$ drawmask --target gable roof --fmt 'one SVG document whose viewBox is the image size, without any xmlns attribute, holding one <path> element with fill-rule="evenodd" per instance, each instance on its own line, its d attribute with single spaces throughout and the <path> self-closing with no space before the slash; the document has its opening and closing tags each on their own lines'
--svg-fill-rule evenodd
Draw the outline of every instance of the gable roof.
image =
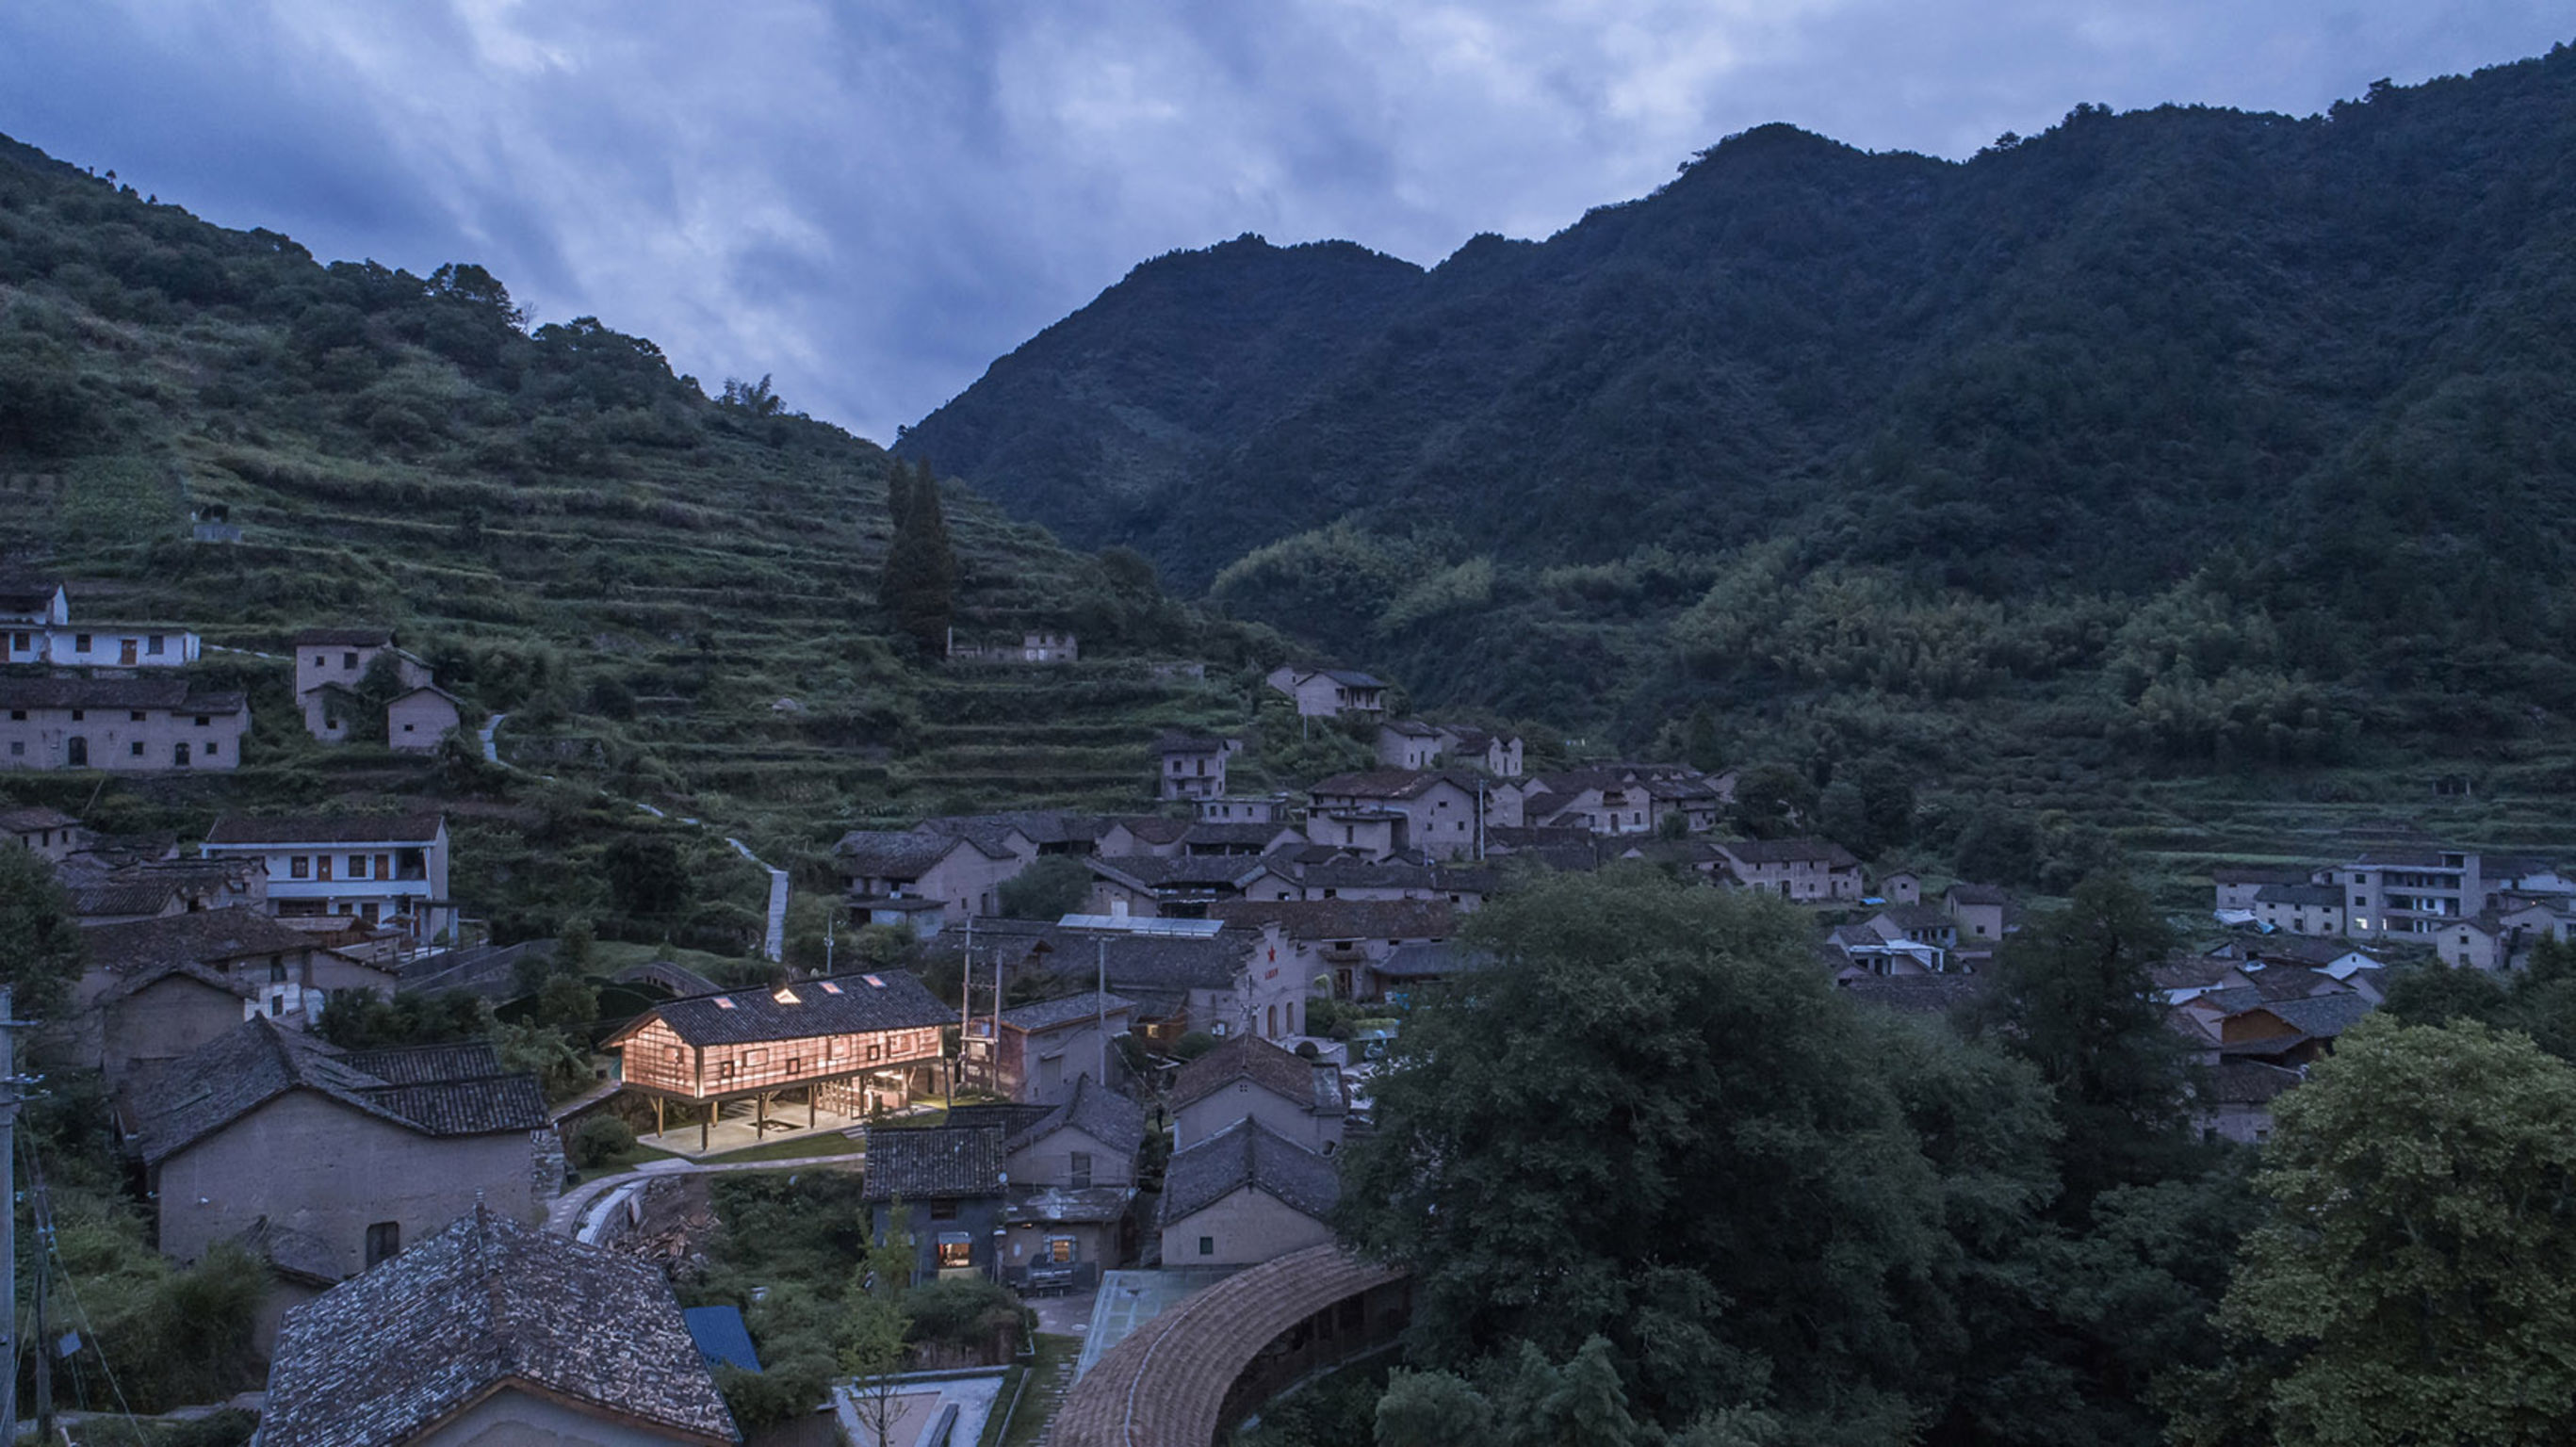
<svg viewBox="0 0 2576 1447">
<path fill-rule="evenodd" d="M 1328 678 L 1347 687 L 1362 689 L 1383 689 L 1388 685 L 1364 672 L 1346 669 L 1323 669 L 1316 676 Z"/>
<path fill-rule="evenodd" d="M 1806 838 L 1772 840 L 1734 840 L 1718 842 L 1715 847 L 1732 860 L 1746 865 L 1814 861 L 1823 863 L 1830 869 L 1857 868 L 1858 860 L 1840 845 L 1829 840 Z"/>
<path fill-rule="evenodd" d="M 124 977 L 162 972 L 185 964 L 203 964 L 262 954 L 298 953 L 321 947 L 314 933 L 287 926 L 260 911 L 246 908 L 224 908 L 179 914 L 165 917 L 83 927 L 82 938 L 94 963 Z"/>
<path fill-rule="evenodd" d="M 0 707 L 19 709 L 90 708 L 140 710 L 160 709 L 186 713 L 225 714 L 241 712 L 245 696 L 238 692 L 199 691 L 184 679 L 152 679 L 9 677 L 0 679 Z"/>
<path fill-rule="evenodd" d="M 1006 1158 L 1006 1128 L 994 1125 L 867 1129 L 862 1200 L 879 1203 L 899 1197 L 905 1201 L 1001 1194 Z"/>
<path fill-rule="evenodd" d="M 259 1433 L 265 1447 L 383 1447 L 412 1440 L 500 1386 L 515 1382 L 687 1441 L 714 1444 L 739 1440 L 732 1420 L 659 1267 L 513 1221 L 479 1205 L 455 1223 L 288 1315 L 276 1346 Z"/>
<path fill-rule="evenodd" d="M 1004 1027 L 1036 1032 L 1132 1013 L 1135 1003 L 1114 994 L 1103 994 L 1095 990 L 1062 998 L 1007 1008 L 1000 1015 Z"/>
<path fill-rule="evenodd" d="M 443 815 L 433 811 L 386 815 L 337 814 L 270 816 L 225 815 L 217 820 L 204 842 L 214 846 L 240 845 L 385 843 L 419 845 L 435 842 L 444 826 Z"/>
<path fill-rule="evenodd" d="M 1162 755 L 1205 755 L 1220 754 L 1227 751 L 1227 742 L 1220 738 L 1197 736 L 1167 731 L 1157 738 L 1154 745 L 1156 752 Z"/>
<path fill-rule="evenodd" d="M 1137 890 L 1240 888 L 1268 867 L 1257 856 L 1241 854 L 1186 854 L 1169 856 L 1125 855 L 1087 858 L 1083 863 L 1095 874 Z"/>
<path fill-rule="evenodd" d="M 1159 1207 L 1158 1224 L 1170 1226 L 1245 1187 L 1259 1189 L 1306 1215 L 1320 1219 L 1333 1209 L 1339 1194 L 1338 1172 L 1329 1160 L 1290 1141 L 1249 1116 L 1172 1156 L 1167 1166 L 1164 1191 Z"/>
<path fill-rule="evenodd" d="M 614 1047 L 657 1018 L 689 1045 L 739 1044 L 939 1026 L 955 1022 L 956 1012 L 939 1001 L 913 974 L 888 970 L 791 981 L 781 987 L 758 986 L 665 1001 L 650 1007 L 604 1043 Z"/>
<path fill-rule="evenodd" d="M 1006 1155 L 1067 1127 L 1080 1130 L 1102 1144 L 1131 1158 L 1146 1138 L 1143 1106 L 1100 1085 L 1089 1073 L 1077 1077 L 1073 1094 L 1048 1114 L 1008 1138 L 1004 1145 Z"/>
<path fill-rule="evenodd" d="M 1314 1114 L 1343 1114 L 1348 1108 L 1338 1069 L 1311 1061 L 1269 1041 L 1252 1035 L 1238 1035 L 1181 1068 L 1175 1079 L 1170 1098 L 1171 1109 L 1180 1110 L 1240 1080 L 1248 1080 Z"/>
<path fill-rule="evenodd" d="M 0 832 L 38 832 L 79 826 L 80 820 L 48 806 L 34 805 L 21 807 L 0 807 Z"/>
<path fill-rule="evenodd" d="M 1393 941 L 1443 939 L 1455 932 L 1454 912 L 1446 900 L 1395 899 L 1391 900 L 1334 899 L 1326 900 L 1225 900 L 1208 905 L 1209 916 L 1232 924 L 1253 925 L 1276 923 L 1288 937 L 1301 940 L 1378 939 Z"/>
<path fill-rule="evenodd" d="M 994 858 L 999 852 L 964 832 L 943 832 L 925 828 L 901 831 L 864 830 L 847 832 L 833 848 L 846 873 L 861 877 L 916 879 L 960 848 L 974 848 Z"/>
<path fill-rule="evenodd" d="M 1442 770 L 1402 770 L 1380 769 L 1338 775 L 1318 781 L 1308 789 L 1310 797 L 1320 799 L 1327 797 L 1402 800 L 1417 798 L 1444 784 L 1472 794 L 1476 786 Z"/>
<path fill-rule="evenodd" d="M 1944 892 L 1944 899 L 1958 905 L 1983 906 L 2008 906 L 2013 902 L 2010 893 L 2000 887 L 1960 882 L 1953 882 Z"/>
<path fill-rule="evenodd" d="M 153 1166 L 293 1090 L 308 1090 L 403 1129 L 434 1137 L 544 1130 L 549 1118 L 542 1092 L 532 1074 L 504 1074 L 488 1047 L 465 1063 L 478 1074 L 447 1079 L 424 1071 L 408 1081 L 393 1082 L 360 1068 L 344 1050 L 261 1016 L 152 1071 L 135 1096 L 142 1109 L 138 1132 L 143 1159 Z"/>
</svg>

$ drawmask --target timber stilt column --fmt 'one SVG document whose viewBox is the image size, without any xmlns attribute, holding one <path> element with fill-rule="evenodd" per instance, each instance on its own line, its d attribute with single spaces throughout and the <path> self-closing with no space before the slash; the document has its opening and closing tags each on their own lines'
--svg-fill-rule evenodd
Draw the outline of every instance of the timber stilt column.
<svg viewBox="0 0 2576 1447">
<path fill-rule="evenodd" d="M 755 1141 L 766 1140 L 766 1109 L 770 1097 L 768 1092 L 762 1092 L 755 1097 L 756 1104 L 755 1119 Z"/>
<path fill-rule="evenodd" d="M 706 1112 L 701 1121 L 701 1149 L 702 1153 L 710 1148 L 709 1136 L 712 1122 L 720 1106 L 720 1102 L 710 1099 L 706 1104 Z"/>
<path fill-rule="evenodd" d="M 806 1090 L 808 1107 L 808 1130 L 815 1128 L 818 1120 L 817 1111 L 817 1099 L 820 1089 L 819 1085 L 809 1085 Z"/>
<path fill-rule="evenodd" d="M 655 1134 L 658 1138 L 667 1131 L 666 1113 L 666 1103 L 663 1097 L 655 1094 L 654 1099 L 656 1122 Z"/>
</svg>

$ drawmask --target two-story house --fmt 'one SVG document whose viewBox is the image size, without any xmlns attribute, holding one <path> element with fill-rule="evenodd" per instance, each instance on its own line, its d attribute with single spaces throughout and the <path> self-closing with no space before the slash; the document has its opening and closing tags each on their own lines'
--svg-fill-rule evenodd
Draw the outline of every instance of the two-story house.
<svg viewBox="0 0 2576 1447">
<path fill-rule="evenodd" d="M 1158 762 L 1158 799 L 1218 799 L 1226 794 L 1226 764 L 1236 747 L 1234 741 L 1168 732 L 1156 741 L 1155 750 Z"/>
<path fill-rule="evenodd" d="M 1311 788 L 1307 838 L 1317 844 L 1344 848 L 1378 857 L 1408 849 L 1443 858 L 1477 857 L 1481 852 L 1488 811 L 1484 781 L 1446 773 L 1382 770 L 1338 775 L 1318 781 Z"/>
<path fill-rule="evenodd" d="M 242 693 L 202 690 L 181 679 L 77 677 L 0 677 L 0 768 L 46 770 L 95 769 L 116 772 L 230 771 L 237 767 L 250 716 Z"/>
<path fill-rule="evenodd" d="M 402 687 L 410 691 L 433 683 L 433 672 L 425 661 L 396 647 L 392 632 L 377 627 L 324 628 L 300 630 L 290 641 L 295 663 L 295 693 L 309 733 L 317 739 L 332 743 L 345 739 L 356 709 L 357 688 L 378 656 L 390 652 L 396 660 Z"/>
<path fill-rule="evenodd" d="M 1246 900 L 1210 906 L 1211 916 L 1233 926 L 1263 931 L 1263 942 L 1255 953 L 1255 970 L 1272 989 L 1246 997 L 1247 1031 L 1268 1040 L 1304 1035 L 1304 1001 L 1310 994 L 1329 992 L 1336 998 L 1367 998 L 1379 989 L 1374 970 L 1402 945 L 1440 943 L 1455 934 L 1455 909 L 1444 899 L 1334 899 L 1318 900 Z"/>
<path fill-rule="evenodd" d="M 1350 1100 L 1338 1066 L 1312 1060 L 1265 1039 L 1244 1036 L 1231 1039 L 1181 1068 L 1167 1097 L 1173 1120 L 1175 1150 L 1185 1150 L 1244 1118 L 1255 1118 L 1286 1139 L 1321 1156 L 1335 1153 L 1343 1141 Z"/>
<path fill-rule="evenodd" d="M 999 1016 L 998 1093 L 1019 1103 L 1054 1106 L 1071 1097 L 1085 1079 L 1107 1083 L 1120 1077 L 1114 1040 L 1127 1033 L 1136 1008 L 1130 1000 L 1096 991 L 1003 1009 Z M 969 1034 L 991 1031 L 992 1021 L 978 1019 L 967 1026 Z"/>
<path fill-rule="evenodd" d="M 911 1236 L 916 1253 L 915 1282 L 946 1276 L 999 1276 L 994 1250 L 1004 1231 L 1010 1128 L 1002 1125 L 970 1124 L 920 1128 L 869 1128 L 862 1196 L 870 1211 L 872 1235 L 881 1243 L 896 1228 Z"/>
<path fill-rule="evenodd" d="M 76 1061 L 102 1070 L 111 1085 L 154 1065 L 172 1061 L 236 1029 L 246 1018 L 265 1017 L 300 1030 L 319 1020 L 333 998 L 368 992 L 389 998 L 399 983 L 395 973 L 330 950 L 312 932 L 295 929 L 250 908 L 183 913 L 128 923 L 91 926 L 82 930 L 88 965 L 74 989 L 68 1041 Z"/>
<path fill-rule="evenodd" d="M 88 832 L 77 818 L 50 807 L 28 806 L 24 807 L 0 807 L 0 842 L 13 842 L 56 865 L 87 846 Z"/>
<path fill-rule="evenodd" d="M 924 827 L 900 831 L 860 830 L 847 832 L 835 846 L 835 865 L 845 884 L 847 905 L 855 921 L 906 925 L 925 935 L 978 916 L 999 914 L 999 889 L 1039 856 L 1039 846 L 1018 829 L 944 831 Z"/>
<path fill-rule="evenodd" d="M 1246 1018 L 1258 1018 L 1262 1005 L 1277 1004 L 1302 984 L 1263 960 L 1262 932 L 1225 927 L 1219 920 L 1112 916 L 1083 917 L 1067 922 L 996 920 L 976 922 L 976 947 L 1014 978 L 1023 971 L 1051 971 L 1082 982 L 1105 979 L 1107 991 L 1133 1004 L 1129 1030 L 1158 1050 L 1169 1050 L 1182 1035 L 1200 1031 L 1223 1039 L 1242 1032 Z"/>
<path fill-rule="evenodd" d="M 1261 1118 L 1246 1117 L 1175 1152 L 1168 1165 L 1157 1217 L 1164 1266 L 1236 1267 L 1256 1264 L 1333 1240 L 1329 1219 L 1339 1195 L 1338 1172 L 1331 1161 L 1277 1132 Z"/>
<path fill-rule="evenodd" d="M 1858 900 L 1862 892 L 1862 871 L 1858 860 L 1838 844 L 1818 839 L 1724 840 L 1714 845 L 1725 873 L 1735 885 L 1805 903 Z M 2000 916 L 1995 925 L 2000 936 Z"/>
<path fill-rule="evenodd" d="M 53 579 L 0 582 L 0 663 L 125 670 L 183 666 L 200 660 L 201 644 L 197 634 L 175 624 L 73 621 L 64 585 Z"/>
<path fill-rule="evenodd" d="M 1267 685 L 1291 697 L 1299 715 L 1311 717 L 1378 716 L 1385 714 L 1387 684 L 1365 673 L 1346 669 L 1306 670 L 1284 665 L 1267 675 Z"/>
<path fill-rule="evenodd" d="M 443 814 L 419 813 L 394 815 L 335 814 L 274 817 L 227 815 L 217 821 L 199 850 L 208 859 L 255 858 L 266 863 L 269 910 L 280 919 L 312 928 L 343 928 L 353 921 L 397 931 L 416 945 L 453 937 L 457 910 L 449 891 L 449 838 Z"/>
<path fill-rule="evenodd" d="M 1053 1111 L 1005 1140 L 1007 1189 L 1002 1218 L 1006 1236 L 1005 1274 L 1021 1287 L 1084 1290 L 1098 1285 L 1100 1271 L 1124 1264 L 1132 1250 L 1127 1227 L 1136 1194 L 1135 1164 L 1146 1134 L 1143 1110 L 1135 1101 L 1102 1086 L 1086 1075 Z"/>
</svg>

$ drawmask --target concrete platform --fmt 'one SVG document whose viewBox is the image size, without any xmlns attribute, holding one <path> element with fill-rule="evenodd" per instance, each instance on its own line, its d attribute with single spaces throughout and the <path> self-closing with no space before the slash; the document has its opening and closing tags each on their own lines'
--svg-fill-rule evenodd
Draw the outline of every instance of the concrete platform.
<svg viewBox="0 0 2576 1447">
<path fill-rule="evenodd" d="M 813 1113 L 816 1124 L 807 1127 L 807 1108 L 801 1103 L 773 1104 L 769 1117 L 769 1130 L 758 1129 L 756 1108 L 750 1100 L 723 1103 L 717 1120 L 707 1128 L 703 1147 L 700 1126 L 695 1120 L 673 1124 L 664 1132 L 639 1135 L 639 1143 L 679 1155 L 691 1157 L 718 1154 L 773 1142 L 833 1135 L 855 1138 L 865 1126 L 865 1118 L 818 1107 Z M 694 1114 L 696 1107 L 683 1107 Z"/>
<path fill-rule="evenodd" d="M 1099 1357 L 1140 1326 L 1208 1286 L 1234 1273 L 1230 1270 L 1184 1269 L 1120 1270 L 1107 1272 L 1094 1298 L 1093 1311 L 1074 1373 L 1077 1380 L 1095 1364 Z"/>
</svg>

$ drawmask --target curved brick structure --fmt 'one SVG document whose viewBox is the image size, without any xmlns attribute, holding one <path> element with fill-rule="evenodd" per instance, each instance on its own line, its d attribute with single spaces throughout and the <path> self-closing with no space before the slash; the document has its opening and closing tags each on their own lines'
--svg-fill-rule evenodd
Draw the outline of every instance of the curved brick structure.
<svg viewBox="0 0 2576 1447">
<path fill-rule="evenodd" d="M 1209 1447 L 1234 1395 L 1254 1360 L 1285 1335 L 1293 1340 L 1286 1352 L 1269 1357 L 1265 1376 L 1277 1376 L 1280 1362 L 1295 1363 L 1299 1369 L 1245 1396 L 1257 1401 L 1302 1375 L 1305 1363 L 1321 1368 L 1392 1339 L 1406 1312 L 1405 1269 L 1362 1262 L 1327 1244 L 1262 1263 L 1224 1280 L 1156 1317 L 1104 1355 L 1069 1393 L 1052 1427 L 1056 1447 Z"/>
</svg>

